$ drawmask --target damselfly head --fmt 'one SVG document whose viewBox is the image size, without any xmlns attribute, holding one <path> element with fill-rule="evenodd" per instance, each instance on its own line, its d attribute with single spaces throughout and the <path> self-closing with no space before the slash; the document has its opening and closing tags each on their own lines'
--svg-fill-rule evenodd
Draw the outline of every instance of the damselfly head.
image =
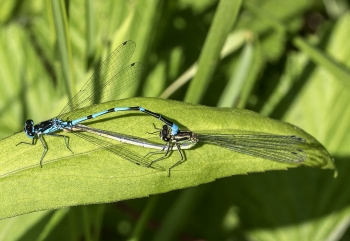
<svg viewBox="0 0 350 241">
<path fill-rule="evenodd" d="M 166 142 L 169 142 L 171 140 L 170 129 L 167 125 L 163 125 L 162 129 L 160 130 L 159 135 L 162 140 Z"/>
<path fill-rule="evenodd" d="M 34 124 L 33 120 L 30 119 L 26 121 L 24 127 L 24 131 L 29 138 L 33 138 L 35 137 Z"/>
</svg>

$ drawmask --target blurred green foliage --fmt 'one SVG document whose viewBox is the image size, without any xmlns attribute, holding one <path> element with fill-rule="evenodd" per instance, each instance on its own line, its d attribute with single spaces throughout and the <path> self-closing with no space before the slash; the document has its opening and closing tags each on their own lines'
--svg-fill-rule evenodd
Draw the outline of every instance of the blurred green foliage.
<svg viewBox="0 0 350 241">
<path fill-rule="evenodd" d="M 137 49 L 131 61 L 145 64 L 145 72 L 139 83 L 122 96 L 162 97 L 193 102 L 211 106 L 246 108 L 297 125 L 312 135 L 326 147 L 334 158 L 339 172 L 338 178 L 334 179 L 332 172 L 307 168 L 300 168 L 287 171 L 250 174 L 246 176 L 234 176 L 201 186 L 118 203 L 83 206 L 29 214 L 0 221 L 1 237 L 5 240 L 113 240 L 119 239 L 166 240 L 200 239 L 209 240 L 347 240 L 350 235 L 348 230 L 350 215 L 349 165 L 350 95 L 350 55 L 348 27 L 350 23 L 349 4 L 345 0 L 311 1 L 306 0 L 286 1 L 271 0 L 219 1 L 172 0 L 168 1 L 111 1 L 73 0 L 19 1 L 3 0 L 0 5 L 0 136 L 5 137 L 21 129 L 25 120 L 32 117 L 37 122 L 56 116 L 70 97 L 77 92 L 105 57 L 124 40 L 131 39 L 137 43 Z M 22 200 L 11 200 L 16 204 Z"/>
</svg>

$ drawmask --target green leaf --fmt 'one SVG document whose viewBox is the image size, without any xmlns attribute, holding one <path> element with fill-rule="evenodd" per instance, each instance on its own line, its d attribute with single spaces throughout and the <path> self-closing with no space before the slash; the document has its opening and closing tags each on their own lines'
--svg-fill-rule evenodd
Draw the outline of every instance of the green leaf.
<svg viewBox="0 0 350 241">
<path fill-rule="evenodd" d="M 207 89 L 219 59 L 221 50 L 228 35 L 236 20 L 242 1 L 221 0 L 218 6 L 209 32 L 202 50 L 198 65 L 198 69 L 197 73 L 195 77 L 191 82 L 188 90 L 185 97 L 185 101 L 193 103 L 199 103 L 203 97 Z"/>
<path fill-rule="evenodd" d="M 65 4 L 63 0 L 57 1 L 51 1 L 52 6 L 53 18 L 55 24 L 56 38 L 59 55 L 62 71 L 63 77 L 65 84 L 67 94 L 71 99 L 73 91 L 71 87 L 76 85 L 74 85 L 75 80 L 74 79 L 72 63 L 71 48 L 69 39 L 68 23 L 66 13 Z"/>
<path fill-rule="evenodd" d="M 347 85 L 347 89 L 348 88 L 350 87 L 350 73 L 349 69 L 338 63 L 337 63 L 335 59 L 333 59 L 329 56 L 328 56 L 320 50 L 316 48 L 300 37 L 296 37 L 293 42 L 295 42 L 293 43 L 311 58 L 311 59 L 326 69 L 335 76 L 337 80 L 342 82 L 342 84 Z"/>
<path fill-rule="evenodd" d="M 1 239 L 6 241 L 25 240 L 35 240 L 42 231 L 41 225 L 45 225 L 49 221 L 52 211 L 45 211 L 41 212 L 37 212 L 26 215 L 19 216 L 4 220 L 0 220 L 0 225 Z"/>
<path fill-rule="evenodd" d="M 37 240 L 39 241 L 44 240 L 47 238 L 50 233 L 58 224 L 67 214 L 69 210 L 69 208 L 64 208 L 62 209 L 56 210 L 53 215 L 48 222 L 47 222 L 45 227 L 40 234 L 40 235 Z"/>
<path fill-rule="evenodd" d="M 231 76 L 228 83 L 225 88 L 218 102 L 217 107 L 238 107 L 243 108 L 246 104 L 247 99 L 250 95 L 256 80 L 256 76 L 261 69 L 261 53 L 258 41 L 251 38 L 246 44 L 242 50 L 241 56 L 238 60 L 238 64 L 237 64 L 232 72 Z"/>
<path fill-rule="evenodd" d="M 110 202 L 144 196 L 197 185 L 236 174 L 246 174 L 252 172 L 260 172 L 270 170 L 286 170 L 300 165 L 271 161 L 238 153 L 216 146 L 204 144 L 185 151 L 187 161 L 173 169 L 169 178 L 167 172 L 139 166 L 95 146 L 71 133 L 63 133 L 69 137 L 70 148 L 75 152 L 73 156 L 66 147 L 62 138 L 50 136 L 44 136 L 49 149 L 44 159 L 43 168 L 39 168 L 39 160 L 44 149 L 39 141 L 33 146 L 24 144 L 16 146 L 20 141 L 26 141 L 26 136 L 21 132 L 5 139 L 0 142 L 2 151 L 0 161 L 1 170 L 0 174 L 1 204 L 0 217 L 3 218 L 40 210 L 51 209 L 67 206 L 94 203 Z M 247 110 L 226 108 L 215 108 L 167 100 L 151 98 L 132 98 L 102 104 L 90 107 L 85 110 L 83 114 L 89 114 L 114 107 L 133 106 L 142 106 L 152 111 L 161 113 L 165 116 L 177 121 L 183 129 L 187 128 L 195 132 L 204 131 L 218 134 L 251 133 L 267 133 L 283 135 L 298 135 L 308 142 L 300 147 L 305 151 L 308 157 L 303 165 L 322 168 L 335 168 L 332 159 L 320 143 L 302 130 L 287 123 L 276 121 Z M 153 122 L 160 128 L 160 121 L 142 113 L 113 113 L 97 120 L 92 120 L 88 125 L 96 128 L 119 132 L 144 138 L 150 137 L 150 132 L 154 132 Z M 117 147 L 121 146 L 142 156 L 146 155 L 151 150 L 144 148 L 112 141 Z M 175 151 L 165 160 L 158 163 L 167 168 L 179 160 L 179 154 Z"/>
</svg>

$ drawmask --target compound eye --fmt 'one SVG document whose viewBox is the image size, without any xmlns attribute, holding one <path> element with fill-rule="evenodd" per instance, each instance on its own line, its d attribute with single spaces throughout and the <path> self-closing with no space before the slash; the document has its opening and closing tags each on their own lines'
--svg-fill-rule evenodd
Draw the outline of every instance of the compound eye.
<svg viewBox="0 0 350 241">
<path fill-rule="evenodd" d="M 169 142 L 170 140 L 170 138 L 165 136 L 162 136 L 161 139 L 166 142 Z"/>
<path fill-rule="evenodd" d="M 26 119 L 25 126 L 33 126 L 34 124 L 33 120 L 29 119 L 27 121 Z"/>
<path fill-rule="evenodd" d="M 24 131 L 28 137 L 33 138 L 35 135 L 34 128 L 34 124 L 33 120 L 28 120 L 25 122 Z"/>
<path fill-rule="evenodd" d="M 167 126 L 165 124 L 162 129 L 159 134 L 160 134 L 160 137 L 163 141 L 168 142 L 170 141 L 169 132 L 169 130 Z"/>
</svg>

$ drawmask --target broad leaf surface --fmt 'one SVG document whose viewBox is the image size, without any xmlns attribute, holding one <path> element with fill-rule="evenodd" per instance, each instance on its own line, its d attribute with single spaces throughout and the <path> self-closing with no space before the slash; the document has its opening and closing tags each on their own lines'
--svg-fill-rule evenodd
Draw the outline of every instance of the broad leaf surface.
<svg viewBox="0 0 350 241">
<path fill-rule="evenodd" d="M 71 133 L 62 133 L 69 136 L 70 148 L 74 151 L 74 155 L 66 148 L 62 138 L 49 136 L 44 136 L 49 149 L 45 157 L 43 168 L 39 168 L 39 161 L 43 148 L 39 141 L 33 146 L 24 144 L 16 146 L 20 141 L 28 141 L 24 133 L 20 132 L 1 141 L 2 152 L 0 161 L 1 171 L 0 175 L 1 205 L 0 217 L 3 218 L 40 210 L 52 209 L 67 206 L 94 203 L 111 202 L 121 200 L 146 196 L 210 182 L 216 179 L 233 175 L 284 169 L 301 166 L 297 164 L 289 164 L 267 160 L 238 153 L 213 145 L 203 144 L 197 145 L 192 149 L 184 151 L 187 161 L 173 169 L 169 178 L 167 172 L 139 166 L 94 145 Z M 89 114 L 112 107 L 135 106 L 142 106 L 152 111 L 160 113 L 172 120 L 176 120 L 183 129 L 221 134 L 253 133 L 266 133 L 282 135 L 299 135 L 308 141 L 300 147 L 305 151 L 308 157 L 303 165 L 322 168 L 335 168 L 332 159 L 320 143 L 302 130 L 290 124 L 270 119 L 246 110 L 226 108 L 214 108 L 167 100 L 148 98 L 133 98 L 103 104 L 87 108 L 85 114 Z M 85 123 L 90 126 L 101 129 L 128 134 L 157 141 L 157 134 L 148 134 L 155 131 L 152 122 L 159 128 L 163 124 L 154 118 L 138 112 L 119 112 Z M 143 157 L 152 150 L 141 147 L 111 141 L 117 148 L 122 147 Z M 167 159 L 158 163 L 163 166 L 165 170 L 180 159 L 178 154 L 175 150 Z"/>
</svg>

